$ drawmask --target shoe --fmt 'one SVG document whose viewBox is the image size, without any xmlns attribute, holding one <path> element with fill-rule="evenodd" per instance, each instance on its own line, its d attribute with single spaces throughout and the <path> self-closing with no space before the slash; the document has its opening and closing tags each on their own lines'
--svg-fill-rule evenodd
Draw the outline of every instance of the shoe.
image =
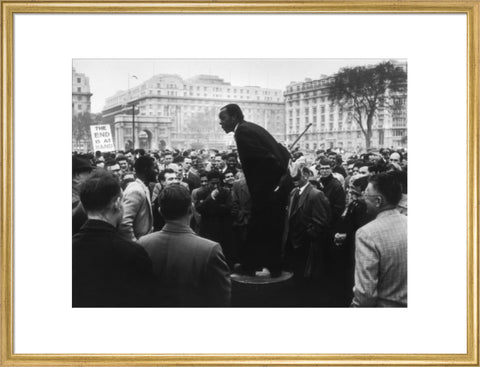
<svg viewBox="0 0 480 367">
<path fill-rule="evenodd" d="M 255 272 L 255 276 L 258 277 L 269 277 L 271 276 L 269 271 L 267 270 L 269 269 L 263 268 L 261 269 L 263 270 L 257 271 Z"/>
</svg>

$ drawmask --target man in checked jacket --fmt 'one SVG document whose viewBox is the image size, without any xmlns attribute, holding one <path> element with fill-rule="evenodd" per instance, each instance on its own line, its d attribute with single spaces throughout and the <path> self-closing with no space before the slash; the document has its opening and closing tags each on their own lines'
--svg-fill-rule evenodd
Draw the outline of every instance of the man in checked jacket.
<svg viewBox="0 0 480 367">
<path fill-rule="evenodd" d="M 382 173 L 371 177 L 364 194 L 368 212 L 376 216 L 374 220 L 359 229 L 356 234 L 355 273 L 354 297 L 352 303 L 352 307 L 407 307 L 407 217 L 399 213 L 396 207 L 402 196 L 400 184 L 394 175 Z"/>
</svg>

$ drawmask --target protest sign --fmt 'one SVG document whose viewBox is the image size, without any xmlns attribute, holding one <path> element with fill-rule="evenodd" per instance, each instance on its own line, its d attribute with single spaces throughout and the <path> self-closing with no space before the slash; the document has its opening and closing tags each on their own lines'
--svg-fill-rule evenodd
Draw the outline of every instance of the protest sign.
<svg viewBox="0 0 480 367">
<path fill-rule="evenodd" d="M 94 151 L 98 151 L 105 152 L 115 151 L 115 147 L 113 141 L 111 133 L 110 125 L 93 125 L 90 126 Z"/>
</svg>

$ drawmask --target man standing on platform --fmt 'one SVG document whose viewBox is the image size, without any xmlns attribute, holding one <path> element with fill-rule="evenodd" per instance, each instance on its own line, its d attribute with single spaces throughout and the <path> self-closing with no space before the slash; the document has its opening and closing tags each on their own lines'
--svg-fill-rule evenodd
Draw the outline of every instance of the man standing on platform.
<svg viewBox="0 0 480 367">
<path fill-rule="evenodd" d="M 279 199 L 276 195 L 275 191 L 279 185 L 280 179 L 286 173 L 290 154 L 286 149 L 274 139 L 270 133 L 259 125 L 245 121 L 243 113 L 239 106 L 235 104 L 230 104 L 223 107 L 219 112 L 220 125 L 226 133 L 234 132 L 238 152 L 252 201 L 252 210 L 245 247 L 240 255 L 241 266 L 238 270 L 243 273 L 254 276 L 256 270 L 264 266 L 268 268 L 272 276 L 278 276 L 281 272 L 280 244 L 282 232 L 282 217 L 279 213 Z"/>
</svg>

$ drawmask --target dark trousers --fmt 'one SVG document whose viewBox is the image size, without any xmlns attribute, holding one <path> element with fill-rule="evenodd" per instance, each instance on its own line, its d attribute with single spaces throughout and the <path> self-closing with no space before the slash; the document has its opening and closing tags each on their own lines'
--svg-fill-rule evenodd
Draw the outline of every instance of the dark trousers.
<svg viewBox="0 0 480 367">
<path fill-rule="evenodd" d="M 281 237 L 283 229 L 283 210 L 271 192 L 262 197 L 252 197 L 252 208 L 250 220 L 248 226 L 245 244 L 240 252 L 240 261 L 243 266 L 249 270 L 253 270 L 265 267 L 272 271 L 280 271 L 281 267 Z"/>
</svg>

